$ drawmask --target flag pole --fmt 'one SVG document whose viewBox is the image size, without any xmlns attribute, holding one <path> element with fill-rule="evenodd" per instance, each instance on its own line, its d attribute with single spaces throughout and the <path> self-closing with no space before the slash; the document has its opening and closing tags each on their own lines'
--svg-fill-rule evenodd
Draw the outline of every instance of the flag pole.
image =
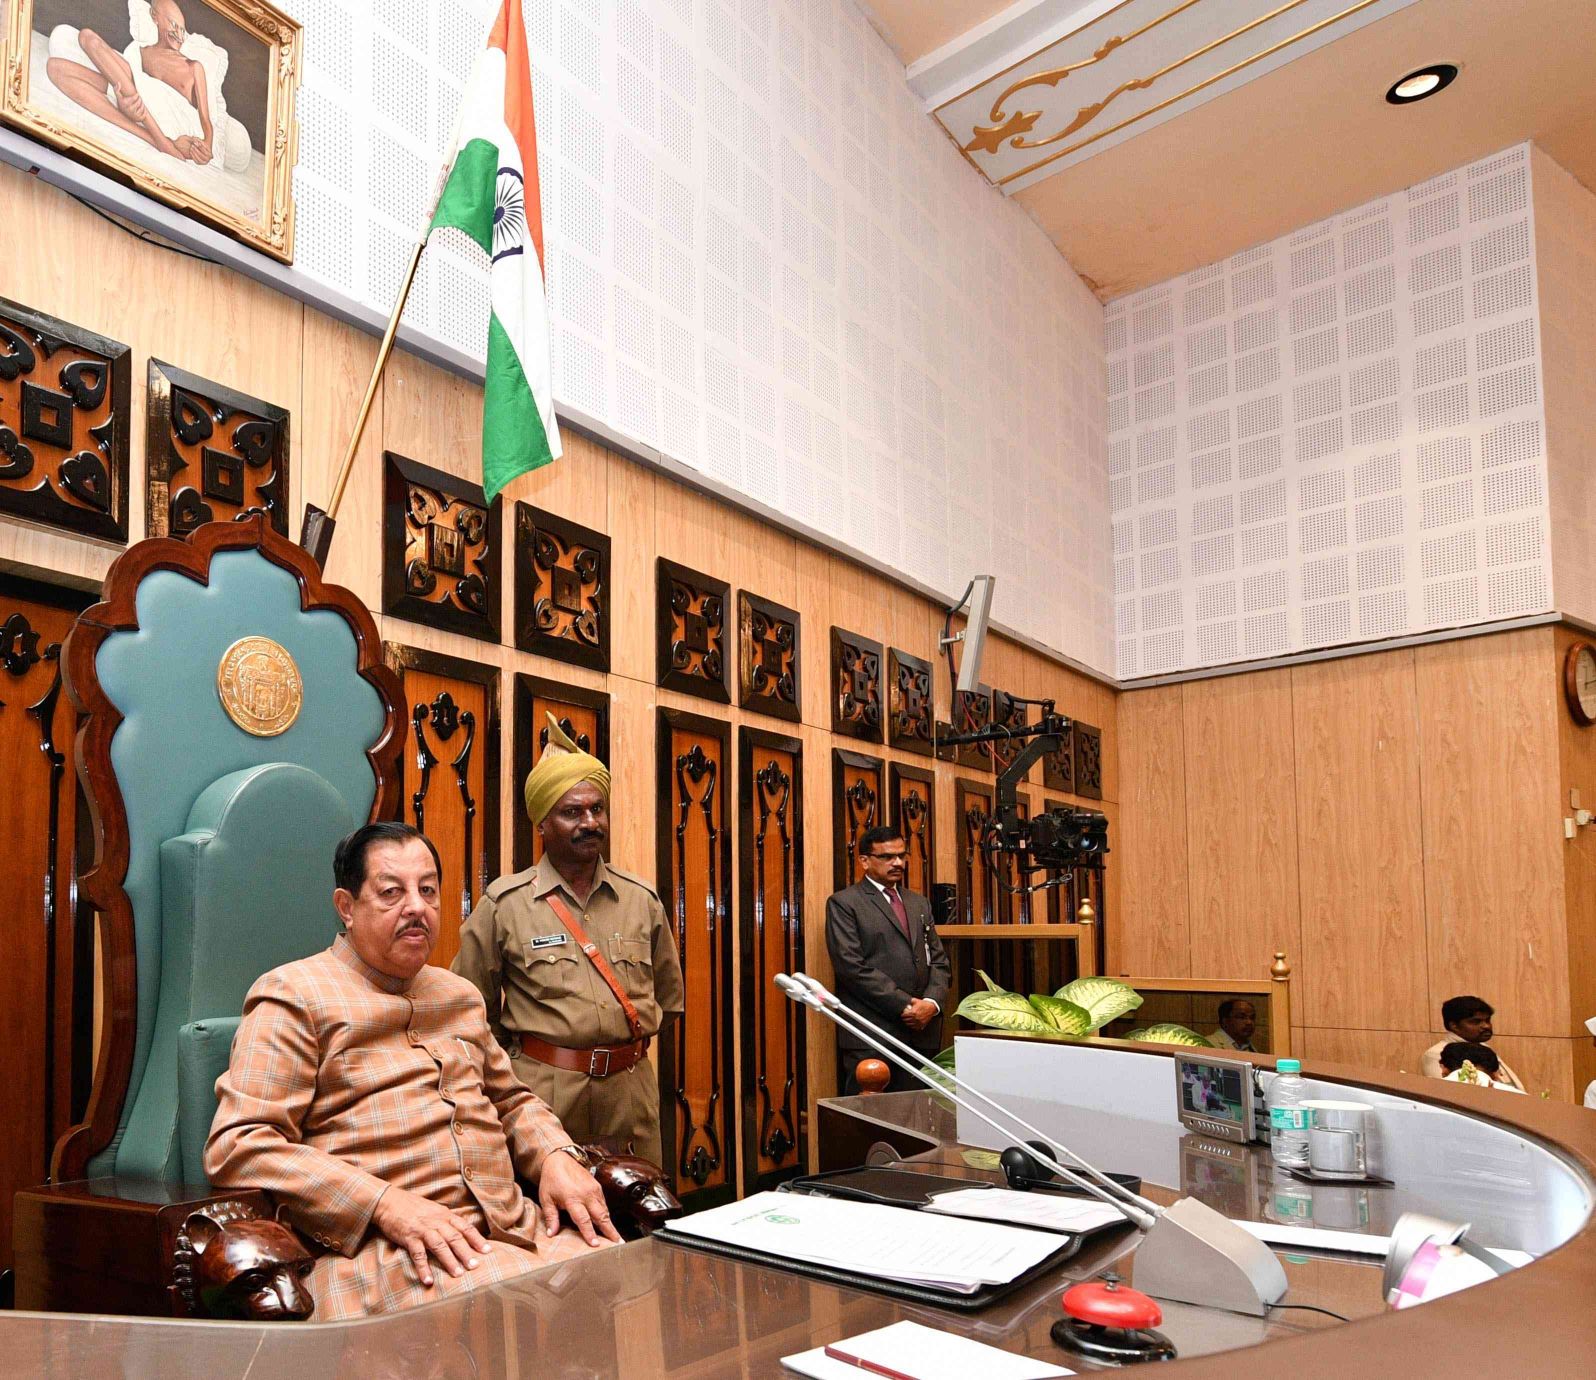
<svg viewBox="0 0 1596 1380">
<path fill-rule="evenodd" d="M 336 475 L 328 508 L 324 510 L 307 501 L 302 523 L 300 545 L 311 554 L 319 567 L 325 569 L 336 525 L 336 519 L 381 377 L 392 351 L 397 332 L 428 236 L 425 232 L 418 241 L 412 254 L 378 350 L 373 368 L 343 458 Z"/>
</svg>

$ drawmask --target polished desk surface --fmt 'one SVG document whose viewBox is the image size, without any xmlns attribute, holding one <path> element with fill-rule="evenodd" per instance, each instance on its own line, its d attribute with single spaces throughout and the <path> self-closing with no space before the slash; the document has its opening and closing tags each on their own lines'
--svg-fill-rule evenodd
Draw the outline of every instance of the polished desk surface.
<svg viewBox="0 0 1596 1380">
<path fill-rule="evenodd" d="M 1133 1233 L 1105 1237 L 1050 1278 L 979 1313 L 964 1314 L 907 1304 L 656 1242 L 640 1242 L 532 1273 L 516 1281 L 399 1315 L 360 1322 L 271 1326 L 39 1314 L 0 1315 L 0 1370 L 9 1375 L 239 1376 L 315 1380 L 321 1377 L 647 1377 L 776 1376 L 782 1356 L 906 1318 L 1089 1371 L 1089 1363 L 1065 1357 L 1049 1339 L 1060 1288 L 1111 1264 L 1134 1280 Z M 1453 1374 L 1466 1356 L 1472 1371 L 1515 1375 L 1587 1375 L 1596 1352 L 1596 1257 L 1587 1232 L 1548 1260 L 1482 1288 L 1396 1316 L 1382 1313 L 1378 1267 L 1350 1259 L 1283 1255 L 1291 1302 L 1313 1304 L 1361 1321 L 1344 1324 L 1313 1312 L 1283 1312 L 1265 1320 L 1166 1303 L 1164 1331 L 1193 1363 L 1180 1371 L 1198 1378 L 1234 1375 L 1235 1364 L 1281 1366 L 1296 1376 L 1377 1372 L 1381 1377 Z M 822 1136 L 899 1140 L 899 1153 L 964 1177 L 990 1173 L 951 1140 L 952 1121 L 923 1094 L 897 1094 L 869 1100 L 840 1099 L 821 1104 Z M 1180 1184 L 1146 1185 L 1148 1196 L 1169 1202 L 1183 1189 L 1234 1215 L 1298 1219 L 1307 1186 L 1277 1180 L 1264 1152 L 1183 1146 Z M 1383 1230 L 1405 1200 L 1400 1188 L 1367 1190 L 1368 1230 Z M 1279 1345 L 1269 1358 L 1212 1355 L 1266 1341 Z M 1327 1204 L 1328 1214 L 1362 1218 L 1357 1196 Z"/>
</svg>

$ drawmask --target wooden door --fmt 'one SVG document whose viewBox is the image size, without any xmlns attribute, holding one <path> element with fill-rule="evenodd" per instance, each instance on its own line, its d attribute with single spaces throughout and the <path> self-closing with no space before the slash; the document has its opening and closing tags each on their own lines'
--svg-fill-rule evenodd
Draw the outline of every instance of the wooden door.
<svg viewBox="0 0 1596 1380">
<path fill-rule="evenodd" d="M 685 1013 L 667 1028 L 660 1045 L 662 1143 L 681 1198 L 691 1210 L 735 1197 L 737 1149 L 732 1126 L 733 1009 L 729 808 L 730 737 L 727 723 L 663 707 L 658 712 L 659 815 L 657 876 L 674 932 L 685 983 Z"/>
<path fill-rule="evenodd" d="M 744 1192 L 754 1192 L 807 1171 L 805 1110 L 807 1103 L 805 1011 L 777 991 L 774 976 L 804 968 L 802 751 L 800 740 L 746 728 L 740 729 L 740 961 L 741 969 Z"/>
<path fill-rule="evenodd" d="M 864 832 L 886 822 L 882 759 L 842 749 L 832 749 L 833 769 L 834 871 L 836 889 L 840 890 L 861 880 L 864 874 L 859 860 L 858 843 Z"/>
<path fill-rule="evenodd" d="M 890 765 L 890 823 L 903 834 L 907 851 L 908 865 L 905 882 L 907 888 L 929 898 L 935 878 L 934 811 L 934 773 L 895 762 Z"/>
<path fill-rule="evenodd" d="M 25 581 L 0 578 L 0 768 L 6 787 L 0 794 L 0 835 L 9 851 L 7 865 L 0 872 L 0 920 L 6 961 L 0 967 L 0 1033 L 7 1072 L 0 1089 L 0 1268 L 12 1264 L 12 1204 L 15 1191 L 44 1182 L 54 1138 L 72 1122 L 73 1068 L 87 1062 L 88 1019 L 74 1023 L 74 959 L 81 942 L 92 942 L 92 932 L 73 923 L 74 849 L 79 816 L 75 766 L 74 719 L 62 687 L 59 656 L 62 641 L 88 597 Z M 82 1040 L 74 1041 L 74 1024 L 84 1026 Z M 90 958 L 82 964 L 85 990 Z"/>
<path fill-rule="evenodd" d="M 442 866 L 439 939 L 430 962 L 446 968 L 458 952 L 461 925 L 499 869 L 499 697 L 497 668 L 387 642 L 383 657 L 402 679 L 404 711 L 412 729 L 404 758 L 400 816 L 426 833 L 438 850 Z"/>
<path fill-rule="evenodd" d="M 542 842 L 522 806 L 525 779 L 540 758 L 548 740 L 548 715 L 552 713 L 562 730 L 582 749 L 609 765 L 609 695 L 520 673 L 515 679 L 513 750 L 513 868 L 517 872 L 533 866 L 542 857 Z"/>
</svg>

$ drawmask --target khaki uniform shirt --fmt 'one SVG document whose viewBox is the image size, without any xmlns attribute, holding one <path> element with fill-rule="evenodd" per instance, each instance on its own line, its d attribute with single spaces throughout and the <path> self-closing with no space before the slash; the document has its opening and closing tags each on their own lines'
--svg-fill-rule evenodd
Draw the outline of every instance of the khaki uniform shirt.
<svg viewBox="0 0 1596 1380">
<path fill-rule="evenodd" d="M 481 991 L 495 1032 L 506 1038 L 525 1033 L 569 1049 L 630 1042 L 632 1035 L 625 1014 L 606 982 L 543 898 L 556 890 L 608 962 L 638 1012 L 644 1037 L 657 1034 L 667 1015 L 684 1010 L 683 982 L 675 942 L 663 906 L 651 886 L 599 860 L 585 908 L 546 856 L 534 868 L 494 880 L 462 928 L 460 950 L 451 968 Z"/>
<path fill-rule="evenodd" d="M 551 1263 L 584 1246 L 572 1228 L 553 1238 L 538 1233 L 536 1204 L 524 1196 L 516 1175 L 535 1182 L 546 1155 L 571 1140 L 547 1105 L 523 1086 L 488 1029 L 479 995 L 468 983 L 434 966 L 405 982 L 367 966 L 342 935 L 330 949 L 265 973 L 248 992 L 229 1070 L 217 1082 L 218 1108 L 205 1154 L 205 1170 L 215 1187 L 267 1189 L 286 1218 L 325 1249 L 310 1278 L 318 1321 L 407 1307 Z M 456 1280 L 436 1266 L 431 1290 L 419 1285 L 407 1254 L 371 1229 L 372 1212 L 390 1184 L 417 1194 L 464 1216 L 497 1243 L 478 1269 Z"/>
</svg>

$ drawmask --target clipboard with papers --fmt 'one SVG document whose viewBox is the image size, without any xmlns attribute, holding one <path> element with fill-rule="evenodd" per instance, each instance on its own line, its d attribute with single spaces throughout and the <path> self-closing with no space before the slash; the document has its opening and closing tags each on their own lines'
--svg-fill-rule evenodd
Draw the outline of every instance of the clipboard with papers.
<svg viewBox="0 0 1596 1380">
<path fill-rule="evenodd" d="M 915 1207 L 812 1192 L 764 1192 L 672 1222 L 656 1231 L 653 1239 L 911 1301 L 961 1310 L 979 1310 L 1049 1272 L 1076 1254 L 1089 1232 L 1063 1232 L 977 1219 Z M 968 1181 L 949 1180 L 950 1188 L 971 1189 Z"/>
</svg>

